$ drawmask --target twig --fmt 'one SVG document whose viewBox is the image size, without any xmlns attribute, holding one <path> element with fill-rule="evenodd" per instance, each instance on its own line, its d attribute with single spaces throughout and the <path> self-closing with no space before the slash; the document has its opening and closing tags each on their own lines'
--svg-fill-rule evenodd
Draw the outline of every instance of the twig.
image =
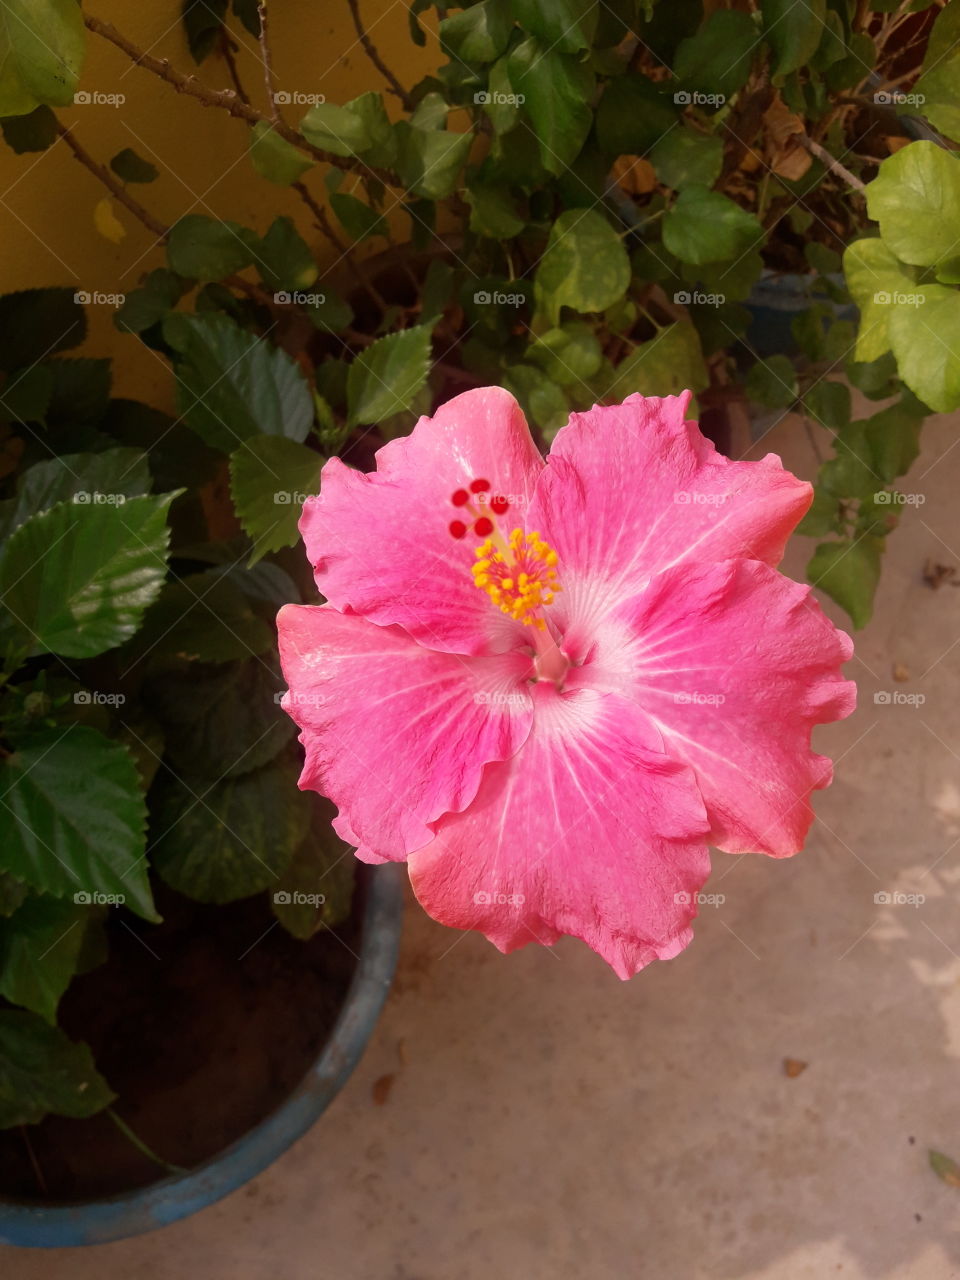
<svg viewBox="0 0 960 1280">
<path fill-rule="evenodd" d="M 234 53 L 236 47 L 225 26 L 221 34 L 221 50 L 237 94 L 242 102 L 249 105 L 250 100 L 241 82 Z"/>
<path fill-rule="evenodd" d="M 796 135 L 799 142 L 831 172 L 842 178 L 850 187 L 859 192 L 864 192 L 865 184 L 839 161 L 832 156 L 828 151 L 804 132 Z"/>
<path fill-rule="evenodd" d="M 267 96 L 271 117 L 275 125 L 282 125 L 277 97 L 268 32 L 267 0 L 259 0 L 258 9 L 260 24 L 259 40 L 264 71 L 264 77 Z"/>
<path fill-rule="evenodd" d="M 358 0 L 348 0 L 348 4 L 357 34 L 360 42 L 369 59 L 385 79 L 390 87 L 390 91 L 399 97 L 404 107 L 408 111 L 412 109 L 412 102 L 409 95 L 394 75 L 384 63 L 363 25 L 360 15 Z"/>
<path fill-rule="evenodd" d="M 77 160 L 89 170 L 144 226 L 160 239 L 166 239 L 170 229 L 161 223 L 131 196 L 123 184 L 109 168 L 96 162 L 72 134 L 71 130 L 61 125 L 58 120 L 57 130 L 60 137 L 70 149 Z"/>
<path fill-rule="evenodd" d="M 385 315 L 388 309 L 388 305 L 383 297 L 357 264 L 348 248 L 339 237 L 331 224 L 326 210 L 314 201 L 304 187 L 302 193 L 317 219 L 318 227 L 340 255 L 341 259 L 345 261 L 358 282 Z M 298 183 L 293 186 L 299 188 L 303 187 L 303 183 Z"/>
<path fill-rule="evenodd" d="M 36 1156 L 33 1147 L 26 1125 L 21 1124 L 19 1127 L 20 1132 L 27 1149 L 32 1168 L 42 1194 L 45 1198 L 49 1198 L 49 1191 L 43 1173 Z"/>
</svg>

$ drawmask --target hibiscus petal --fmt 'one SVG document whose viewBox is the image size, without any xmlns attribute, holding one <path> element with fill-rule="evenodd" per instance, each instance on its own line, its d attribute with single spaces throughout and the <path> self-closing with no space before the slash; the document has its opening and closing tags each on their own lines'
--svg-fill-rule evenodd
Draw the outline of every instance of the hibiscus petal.
<svg viewBox="0 0 960 1280">
<path fill-rule="evenodd" d="M 667 754 L 692 766 L 711 821 L 710 843 L 727 852 L 755 851 L 786 857 L 801 850 L 813 818 L 810 793 L 829 784 L 833 774 L 830 760 L 809 750 L 812 726 L 844 718 L 855 709 L 856 685 L 841 676 L 840 665 L 852 655 L 852 641 L 826 618 L 809 588 L 756 561 L 733 560 L 718 564 L 676 566 L 653 578 L 645 591 L 623 605 L 598 632 L 587 662 L 571 672 L 571 682 L 628 693 L 651 716 L 661 733 Z"/>
<path fill-rule="evenodd" d="M 673 957 L 689 943 L 698 892 L 710 871 L 704 836 L 708 823 L 691 771 L 659 751 L 659 738 L 636 708 L 620 696 L 586 690 L 558 693 L 551 683 L 534 685 L 534 724 L 526 743 L 512 759 L 488 767 L 476 799 L 464 812 L 447 816 L 436 825 L 436 839 L 408 859 L 411 882 L 421 903 L 434 918 L 455 928 L 480 930 L 504 952 L 538 941 L 549 946 L 565 933 L 582 938 L 625 979 L 654 959 Z"/>
<path fill-rule="evenodd" d="M 558 554 L 564 591 L 554 607 L 554 617 L 576 647 L 615 603 L 639 590 L 650 575 L 679 563 L 744 557 L 778 565 L 788 537 L 809 506 L 813 488 L 787 471 L 774 453 L 758 461 L 728 461 L 685 417 L 691 394 L 661 398 L 629 397 L 621 404 L 574 414 L 556 436 L 529 515 L 528 526 L 539 530 Z"/>
<path fill-rule="evenodd" d="M 320 495 L 305 504 L 300 526 L 319 590 L 336 608 L 357 613 L 380 625 L 399 624 L 423 644 L 444 651 L 466 653 L 500 652 L 516 645 L 523 629 L 497 611 L 474 585 L 470 572 L 480 538 L 470 533 L 460 541 L 451 536 L 448 525 L 465 513 L 451 504 L 451 494 L 476 479 L 485 479 L 517 509 L 505 517 L 509 521 L 527 508 L 543 463 L 516 400 L 502 388 L 490 387 L 465 392 L 442 405 L 433 417 L 421 417 L 410 436 L 391 441 L 378 451 L 376 473 L 359 473 L 333 457 L 322 468 Z"/>
<path fill-rule="evenodd" d="M 277 616 L 281 662 L 289 687 L 281 704 L 300 727 L 306 758 L 299 786 L 327 794 L 342 812 L 334 824 L 344 839 L 367 848 L 369 860 L 401 859 L 433 838 L 429 824 L 446 812 L 462 810 L 476 795 L 484 764 L 509 758 L 526 739 L 533 711 L 527 678 L 531 662 L 517 654 L 467 658 L 423 648 L 398 627 L 380 627 L 325 606 L 286 605 Z"/>
</svg>

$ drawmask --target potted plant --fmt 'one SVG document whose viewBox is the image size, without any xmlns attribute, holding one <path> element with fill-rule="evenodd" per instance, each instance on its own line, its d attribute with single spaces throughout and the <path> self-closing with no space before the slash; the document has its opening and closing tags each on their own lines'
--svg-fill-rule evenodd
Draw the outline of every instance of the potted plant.
<svg viewBox="0 0 960 1280">
<path fill-rule="evenodd" d="M 892 483 L 912 465 L 923 416 L 960 405 L 960 382 L 949 336 L 958 314 L 955 236 L 955 7 L 844 0 L 765 0 L 729 6 L 481 1 L 453 11 L 413 0 L 409 39 L 439 46 L 435 74 L 405 86 L 374 45 L 355 0 L 347 0 L 360 42 L 387 90 L 299 106 L 272 54 L 266 4 L 184 6 L 186 44 L 204 79 L 144 49 L 126 32 L 71 4 L 53 6 L 3 33 L 9 75 L 0 94 L 4 139 L 20 155 L 59 146 L 102 184 L 96 224 L 109 237 L 133 218 L 152 230 L 165 256 L 117 306 L 118 347 L 139 339 L 169 363 L 177 383 L 177 424 L 107 399 L 102 368 L 46 356 L 76 339 L 77 307 L 51 292 L 8 299 L 4 349 L 8 520 L 18 523 L 0 563 L 6 583 L 5 766 L 23 770 L 25 735 L 61 732 L 103 787 L 84 796 L 92 814 L 114 813 L 111 786 L 133 794 L 116 847 L 132 850 L 149 806 L 151 874 L 185 896 L 218 903 L 315 876 L 343 851 L 328 833 L 329 814 L 272 805 L 268 775 L 289 800 L 299 760 L 274 699 L 280 685 L 270 621 L 279 602 L 315 598 L 297 546 L 300 509 L 330 455 L 367 470 L 378 445 L 408 433 L 419 415 L 462 390 L 496 383 L 516 395 L 544 448 L 574 409 L 693 389 L 704 426 L 723 445 L 738 409 L 800 410 L 829 451 L 803 531 L 821 540 L 810 561 L 810 579 L 842 605 L 858 627 L 868 621 L 885 541 L 901 504 Z M 294 190 L 304 211 L 259 227 L 188 211 L 168 225 L 149 209 L 150 184 L 164 181 L 148 158 L 130 149 L 98 158 L 56 114 L 81 88 L 85 41 L 106 41 L 132 62 L 138 93 L 179 93 L 234 117 L 253 179 Z M 60 579 L 29 567 L 82 519 L 106 529 L 139 512 L 143 522 L 116 573 L 128 596 L 105 618 L 97 590 L 69 617 L 44 618 L 44 585 Z M 36 957 L 29 906 L 38 891 L 62 907 L 71 887 L 59 873 L 39 884 L 36 845 L 4 865 L 11 914 L 5 927 Z M 800 277 L 804 297 L 782 350 L 756 351 L 757 284 L 771 275 Z M 110 733 L 97 770 L 74 694 L 135 695 L 140 728 L 108 705 Z M 232 52 L 239 41 L 256 42 L 266 81 L 258 94 L 243 84 Z M 242 728 L 245 765 L 232 779 L 222 768 L 226 706 Z M 74 503 L 76 453 L 83 451 L 83 491 L 120 495 L 111 506 Z M 136 864 L 128 905 L 151 917 L 146 867 Z M 31 819 L 59 832 L 54 789 L 34 799 Z M 853 421 L 849 383 L 879 404 L 876 414 Z M 62 683 L 64 659 L 94 663 L 79 686 Z M 199 806 L 181 778 L 193 771 L 211 788 Z M 55 674 L 35 650 L 41 624 L 59 623 L 46 639 Z M 210 855 L 199 859 L 177 841 L 186 828 Z M 922 115 L 934 127 L 915 141 L 907 117 Z M 79 948 L 54 987 L 89 961 Z M 306 829 L 321 832 L 303 868 Z"/>
</svg>

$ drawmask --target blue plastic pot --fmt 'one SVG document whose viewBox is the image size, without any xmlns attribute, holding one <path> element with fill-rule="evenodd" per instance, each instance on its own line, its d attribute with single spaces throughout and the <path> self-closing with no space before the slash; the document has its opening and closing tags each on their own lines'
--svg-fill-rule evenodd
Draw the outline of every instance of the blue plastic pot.
<svg viewBox="0 0 960 1280">
<path fill-rule="evenodd" d="M 24 1247 L 61 1247 L 98 1244 L 141 1234 L 186 1217 L 218 1201 L 262 1172 L 313 1125 L 348 1079 L 367 1044 L 381 1010 L 395 970 L 401 930 L 404 868 L 388 864 L 363 870 L 368 892 L 361 933 L 360 960 L 331 1035 L 314 1066 L 287 1100 L 246 1135 L 207 1162 L 188 1173 L 170 1177 L 139 1190 L 106 1199 L 49 1207 L 0 1200 L 0 1244 Z"/>
</svg>

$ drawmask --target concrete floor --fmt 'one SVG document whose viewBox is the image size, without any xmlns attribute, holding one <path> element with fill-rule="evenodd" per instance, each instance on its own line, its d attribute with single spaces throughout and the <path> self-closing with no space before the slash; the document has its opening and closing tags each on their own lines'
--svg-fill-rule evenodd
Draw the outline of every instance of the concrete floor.
<svg viewBox="0 0 960 1280">
<path fill-rule="evenodd" d="M 960 735 L 960 590 L 927 587 L 921 575 L 927 557 L 960 567 L 960 455 L 956 419 L 933 419 L 926 429 L 924 454 L 901 489 L 925 495 L 890 540 L 876 612 L 849 670 L 863 690 L 853 718 L 818 731 L 817 746 L 838 760 L 837 781 L 817 802 L 819 818 L 804 854 L 785 862 L 717 854 L 710 890 L 726 895 L 721 907 L 703 909 L 690 950 L 625 984 L 575 941 L 504 958 L 480 937 L 445 932 L 410 902 L 398 979 L 372 1043 L 351 1082 L 316 1128 L 256 1182 L 190 1220 L 137 1240 L 58 1253 L 0 1250 L 0 1271 L 14 1280 L 392 1280 L 796 1280 L 812 1278 L 941 1280 L 960 1275 L 960 1191 L 939 1181 L 926 1165 L 929 1146 L 960 1156 Z M 816 463 L 804 427 L 789 419 L 766 438 L 796 472 L 811 476 Z M 896 890 L 926 895 L 922 906 L 877 906 L 873 895 Z M 923 706 L 875 704 L 875 690 L 924 693 Z M 786 566 L 799 577 L 812 543 L 797 538 Z M 784 1072 L 784 1057 L 810 1064 L 793 1079 Z M 905 664 L 910 681 L 893 683 L 892 663 Z"/>
</svg>

